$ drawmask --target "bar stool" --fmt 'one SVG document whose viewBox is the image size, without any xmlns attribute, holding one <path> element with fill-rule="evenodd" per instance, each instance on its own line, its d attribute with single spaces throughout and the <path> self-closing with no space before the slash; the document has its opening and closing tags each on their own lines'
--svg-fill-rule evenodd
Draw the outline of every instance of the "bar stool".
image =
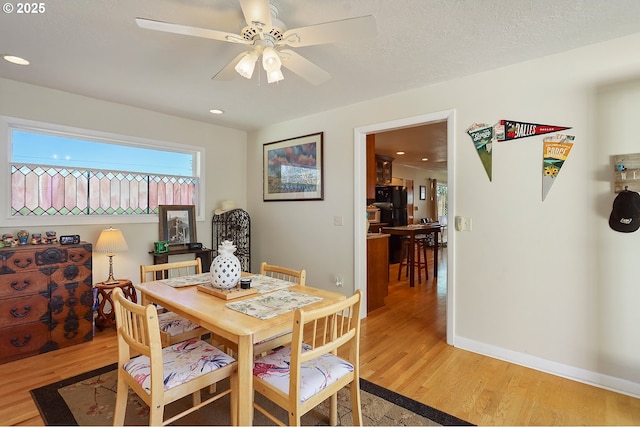
<svg viewBox="0 0 640 427">
<path fill-rule="evenodd" d="M 410 248 L 410 243 L 411 241 L 409 237 L 402 237 L 402 241 L 401 260 L 398 271 L 398 280 L 400 280 L 402 268 L 406 266 L 406 271 L 405 275 L 409 276 L 409 250 L 413 250 L 414 257 L 414 265 L 417 269 L 418 279 L 418 283 L 421 284 L 421 272 L 423 268 L 425 272 L 425 278 L 428 279 L 427 256 L 427 245 L 428 247 L 427 235 L 417 235 L 414 240 L 415 242 L 414 248 Z"/>
</svg>

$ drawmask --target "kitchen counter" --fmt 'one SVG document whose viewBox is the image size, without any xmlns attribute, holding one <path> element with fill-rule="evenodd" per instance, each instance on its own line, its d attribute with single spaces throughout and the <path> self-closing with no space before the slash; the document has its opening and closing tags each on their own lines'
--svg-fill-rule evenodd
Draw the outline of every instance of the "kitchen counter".
<svg viewBox="0 0 640 427">
<path fill-rule="evenodd" d="M 373 233 L 374 234 L 379 232 L 382 227 L 385 227 L 389 225 L 388 223 L 376 222 L 370 222 L 369 225 L 369 233 Z"/>
<path fill-rule="evenodd" d="M 389 273 L 388 255 L 389 241 L 389 235 L 380 233 L 367 233 L 367 313 L 385 305 L 384 299 L 388 295 Z"/>
<path fill-rule="evenodd" d="M 389 238 L 389 234 L 373 232 L 369 232 L 368 234 L 367 232 L 367 239 L 374 239 L 385 238 Z"/>
</svg>

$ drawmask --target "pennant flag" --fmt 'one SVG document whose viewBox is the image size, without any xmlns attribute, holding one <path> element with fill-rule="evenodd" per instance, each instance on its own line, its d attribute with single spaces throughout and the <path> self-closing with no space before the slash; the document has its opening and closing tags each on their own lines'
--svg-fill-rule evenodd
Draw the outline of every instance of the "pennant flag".
<svg viewBox="0 0 640 427">
<path fill-rule="evenodd" d="M 551 187 L 558 175 L 562 167 L 568 156 L 573 144 L 574 136 L 568 135 L 558 134 L 554 136 L 545 138 L 543 142 L 543 157 L 542 180 L 542 200 L 544 201 Z"/>
<path fill-rule="evenodd" d="M 466 132 L 468 133 L 472 140 L 490 181 L 492 180 L 492 148 L 493 126 L 475 123 L 469 127 Z"/>
<path fill-rule="evenodd" d="M 500 120 L 500 121 L 496 128 L 502 130 L 496 133 L 498 141 L 506 141 L 556 132 L 572 128 L 571 127 L 567 127 L 530 123 L 520 122 L 509 120 Z"/>
</svg>

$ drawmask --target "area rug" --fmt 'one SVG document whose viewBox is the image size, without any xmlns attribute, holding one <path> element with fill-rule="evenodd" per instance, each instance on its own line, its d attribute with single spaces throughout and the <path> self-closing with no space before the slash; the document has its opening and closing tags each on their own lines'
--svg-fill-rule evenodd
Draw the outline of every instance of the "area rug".
<svg viewBox="0 0 640 427">
<path fill-rule="evenodd" d="M 116 365 L 114 364 L 42 387 L 31 391 L 34 400 L 46 425 L 112 425 L 117 378 Z M 467 422 L 367 381 L 361 379 L 363 421 L 365 425 L 375 426 L 412 425 L 472 425 Z M 229 425 L 229 398 L 225 397 L 177 421 L 175 425 Z M 148 425 L 148 407 L 130 391 L 125 425 Z M 353 425 L 348 389 L 342 389 L 338 396 L 338 407 L 339 425 Z M 328 425 L 328 401 L 303 416 L 302 425 Z M 187 397 L 168 406 L 165 411 L 165 418 L 189 406 L 191 397 Z M 283 420 L 287 421 L 286 414 L 256 393 L 256 401 L 274 411 Z M 271 421 L 256 411 L 254 425 L 274 425 Z M 225 387 L 225 383 L 218 386 Z"/>
</svg>

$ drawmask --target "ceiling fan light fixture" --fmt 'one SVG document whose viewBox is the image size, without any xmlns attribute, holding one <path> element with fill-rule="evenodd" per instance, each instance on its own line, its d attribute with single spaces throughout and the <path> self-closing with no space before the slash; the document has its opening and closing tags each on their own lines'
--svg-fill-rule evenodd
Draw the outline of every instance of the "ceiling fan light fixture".
<svg viewBox="0 0 640 427">
<path fill-rule="evenodd" d="M 281 66 L 281 61 L 275 49 L 271 47 L 266 47 L 263 52 L 262 56 L 263 66 L 264 70 L 268 73 L 275 71 L 279 71 Z"/>
<path fill-rule="evenodd" d="M 280 81 L 284 79 L 284 78 L 283 74 L 280 69 L 276 69 L 278 70 L 271 71 L 267 71 L 267 79 L 268 83 L 272 83 Z"/>
<path fill-rule="evenodd" d="M 248 51 L 236 65 L 235 70 L 243 77 L 250 79 L 252 76 L 258 56 L 254 51 Z"/>
</svg>

